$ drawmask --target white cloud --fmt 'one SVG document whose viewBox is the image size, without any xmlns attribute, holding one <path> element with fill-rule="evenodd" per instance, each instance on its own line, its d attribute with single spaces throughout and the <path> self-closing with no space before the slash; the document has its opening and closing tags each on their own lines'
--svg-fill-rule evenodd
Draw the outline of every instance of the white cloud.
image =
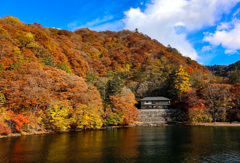
<svg viewBox="0 0 240 163">
<path fill-rule="evenodd" d="M 93 20 L 93 21 L 87 23 L 83 26 L 91 26 L 89 27 L 95 26 L 99 24 L 103 23 L 112 19 L 113 19 L 113 16 L 104 16 L 102 19 L 98 18 Z"/>
<path fill-rule="evenodd" d="M 217 26 L 217 29 L 218 31 L 223 30 L 227 30 L 231 28 L 231 23 L 221 22 L 220 25 Z"/>
<path fill-rule="evenodd" d="M 204 52 L 206 52 L 212 50 L 212 47 L 210 46 L 203 46 L 201 51 Z"/>
<path fill-rule="evenodd" d="M 227 50 L 225 50 L 226 55 L 227 54 L 232 54 L 237 52 L 237 50 L 240 50 L 240 20 L 236 19 L 234 19 L 230 22 L 226 23 L 224 23 L 224 27 L 222 22 L 219 26 L 218 26 L 216 31 L 213 33 L 209 33 L 205 34 L 205 36 L 203 40 L 215 46 L 219 46 L 220 45 Z"/>
<path fill-rule="evenodd" d="M 91 28 L 91 29 L 96 27 L 99 26 L 104 25 L 102 24 L 106 23 L 114 18 L 111 14 L 110 16 L 105 16 L 102 18 L 98 18 L 86 23 L 87 24 L 80 24 L 79 21 L 75 21 L 71 23 L 68 24 L 68 26 L 71 30 L 75 31 L 74 30 L 81 28 Z"/>
<path fill-rule="evenodd" d="M 231 50 L 227 49 L 226 51 L 225 49 L 225 53 L 230 55 L 233 54 L 237 53 L 237 51 L 235 50 Z"/>
<path fill-rule="evenodd" d="M 138 28 L 140 32 L 144 33 L 157 40 L 165 45 L 169 44 L 173 47 L 177 48 L 182 54 L 190 57 L 197 60 L 198 56 L 195 50 L 186 37 L 188 32 L 196 31 L 205 27 L 211 26 L 215 25 L 216 21 L 219 21 L 223 13 L 229 13 L 232 7 L 234 7 L 239 0 L 153 0 L 150 4 L 146 5 L 147 7 L 144 12 L 137 8 L 131 8 L 129 11 L 125 12 L 126 17 L 124 21 L 126 25 L 125 28 L 132 30 Z M 177 27 L 184 27 L 184 30 L 180 32 L 176 31 Z"/>
<path fill-rule="evenodd" d="M 236 17 L 240 12 L 240 8 L 239 8 L 233 13 L 233 17 Z"/>
<path fill-rule="evenodd" d="M 50 28 L 54 28 L 60 30 L 62 29 L 60 28 L 52 27 Z"/>
<path fill-rule="evenodd" d="M 88 27 L 92 30 L 99 31 L 111 30 L 112 31 L 117 31 L 123 28 L 124 26 L 124 22 L 122 21 L 113 21 L 115 22 L 106 23 L 99 25 L 91 27 Z"/>
</svg>

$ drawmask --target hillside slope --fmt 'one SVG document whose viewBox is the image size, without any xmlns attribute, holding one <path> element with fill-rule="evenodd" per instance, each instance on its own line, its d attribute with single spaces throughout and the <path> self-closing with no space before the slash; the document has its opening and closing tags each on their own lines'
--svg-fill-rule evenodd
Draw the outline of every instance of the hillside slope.
<svg viewBox="0 0 240 163">
<path fill-rule="evenodd" d="M 61 69 L 68 73 L 72 73 L 80 77 L 86 78 L 88 82 L 95 84 L 100 78 L 109 77 L 117 74 L 124 79 L 124 84 L 130 86 L 138 98 L 152 94 L 141 89 L 146 85 L 156 88 L 156 85 L 161 85 L 168 77 L 170 73 L 180 65 L 182 65 L 187 69 L 189 73 L 194 74 L 198 73 L 205 74 L 209 73 L 206 68 L 195 61 L 183 56 L 174 48 L 170 46 L 166 47 L 157 41 L 153 40 L 149 37 L 140 33 L 133 32 L 126 30 L 115 32 L 108 31 L 102 32 L 97 32 L 86 29 L 80 29 L 74 32 L 52 28 L 43 27 L 39 24 L 33 24 L 27 25 L 21 22 L 17 18 L 11 17 L 7 17 L 0 20 L 1 46 L 1 67 L 5 70 L 14 70 L 24 63 L 39 63 L 42 65 L 47 65 Z"/>
<path fill-rule="evenodd" d="M 206 66 L 214 75 L 222 77 L 226 77 L 229 78 L 229 83 L 233 84 L 238 83 L 240 83 L 240 61 L 236 61 L 238 62 L 231 64 L 227 66 L 228 65 L 218 65 L 210 66 Z"/>
<path fill-rule="evenodd" d="M 108 125 L 127 124 L 132 123 L 138 119 L 139 115 L 137 108 L 133 105 L 136 103 L 135 98 L 139 99 L 146 96 L 164 96 L 174 98 L 170 88 L 170 84 L 172 79 L 172 75 L 180 66 L 182 71 L 186 71 L 190 79 L 190 84 L 194 87 L 200 87 L 202 82 L 209 80 L 209 72 L 206 68 L 195 61 L 183 56 L 174 48 L 170 46 L 166 47 L 157 41 L 143 34 L 126 30 L 115 32 L 110 31 L 100 32 L 92 31 L 86 28 L 78 30 L 74 32 L 53 28 L 42 27 L 41 25 L 36 23 L 27 25 L 14 17 L 8 16 L 0 19 L 0 107 L 2 107 L 0 120 L 0 128 L 8 128 L 6 124 L 12 118 L 10 128 L 12 132 L 15 125 L 16 130 L 23 130 L 22 126 L 32 126 L 32 128 L 47 128 L 53 130 L 59 130 L 69 128 L 85 128 L 100 127 L 103 123 Z"/>
</svg>

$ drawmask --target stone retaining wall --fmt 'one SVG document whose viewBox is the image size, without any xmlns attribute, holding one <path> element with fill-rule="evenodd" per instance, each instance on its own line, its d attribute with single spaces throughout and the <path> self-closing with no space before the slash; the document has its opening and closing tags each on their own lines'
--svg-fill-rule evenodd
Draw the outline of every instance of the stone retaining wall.
<svg viewBox="0 0 240 163">
<path fill-rule="evenodd" d="M 182 113 L 181 110 L 177 109 L 139 109 L 140 115 L 140 119 L 137 121 L 142 122 L 169 122 L 178 121 L 181 116 Z"/>
</svg>

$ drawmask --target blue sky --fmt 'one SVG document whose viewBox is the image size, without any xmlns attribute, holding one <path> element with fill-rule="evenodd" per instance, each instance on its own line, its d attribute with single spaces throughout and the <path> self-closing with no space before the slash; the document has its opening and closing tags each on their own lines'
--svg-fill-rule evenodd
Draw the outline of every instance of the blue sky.
<svg viewBox="0 0 240 163">
<path fill-rule="evenodd" d="M 240 0 L 151 0 L 95 0 L 87 1 L 79 0 L 57 1 L 53 0 L 49 1 L 28 1 L 30 0 L 20 1 L 11 0 L 7 1 L 2 1 L 0 7 L 0 16 L 9 15 L 17 17 L 27 24 L 31 24 L 35 22 L 39 23 L 46 27 L 54 27 L 73 31 L 78 28 L 87 27 L 93 30 L 99 31 L 110 30 L 118 31 L 124 29 L 134 30 L 136 27 L 141 32 L 148 35 L 152 38 L 156 39 L 166 46 L 169 44 L 173 47 L 177 48 L 182 54 L 188 56 L 202 64 L 206 65 L 223 64 L 230 64 L 240 60 Z"/>
</svg>

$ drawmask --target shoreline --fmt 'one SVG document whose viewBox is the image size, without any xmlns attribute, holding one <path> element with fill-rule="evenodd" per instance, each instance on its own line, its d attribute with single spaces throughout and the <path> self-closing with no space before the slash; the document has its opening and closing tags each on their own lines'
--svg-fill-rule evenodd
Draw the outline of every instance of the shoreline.
<svg viewBox="0 0 240 163">
<path fill-rule="evenodd" d="M 233 123 L 227 122 L 216 122 L 200 123 L 196 123 L 180 122 L 167 122 L 159 121 L 157 122 L 139 122 L 135 124 L 129 125 L 132 127 L 136 127 L 153 126 L 203 126 L 220 127 L 240 127 L 240 122 L 231 122 Z"/>
<path fill-rule="evenodd" d="M 24 136 L 39 135 L 53 134 L 62 133 L 76 132 L 80 132 L 86 130 L 99 130 L 114 129 L 119 128 L 130 127 L 128 126 L 108 126 L 106 127 L 97 128 L 87 129 L 73 129 L 58 131 L 41 131 L 29 132 L 17 133 L 13 133 L 5 135 L 0 135 L 0 139 L 2 138 L 6 138 L 19 137 Z"/>
<path fill-rule="evenodd" d="M 214 122 L 210 123 L 196 123 L 191 125 L 194 126 L 205 126 L 220 127 L 240 127 L 240 122 L 236 123 L 237 122 L 232 123 L 228 122 Z"/>
<path fill-rule="evenodd" d="M 110 126 L 93 129 L 80 129 L 59 131 L 39 131 L 28 133 L 29 132 L 17 133 L 13 133 L 6 135 L 0 135 L 0 139 L 3 138 L 8 138 L 24 136 L 36 135 L 40 135 L 45 134 L 43 135 L 50 134 L 62 133 L 71 132 L 79 132 L 85 130 L 98 130 L 115 129 L 119 128 L 136 127 L 148 127 L 167 126 L 196 126 L 215 127 L 240 127 L 240 121 L 239 123 L 221 122 L 203 123 L 196 123 L 194 124 L 182 122 L 172 122 L 168 123 L 160 121 L 161 122 L 139 122 L 134 124 L 123 126 Z"/>
</svg>

